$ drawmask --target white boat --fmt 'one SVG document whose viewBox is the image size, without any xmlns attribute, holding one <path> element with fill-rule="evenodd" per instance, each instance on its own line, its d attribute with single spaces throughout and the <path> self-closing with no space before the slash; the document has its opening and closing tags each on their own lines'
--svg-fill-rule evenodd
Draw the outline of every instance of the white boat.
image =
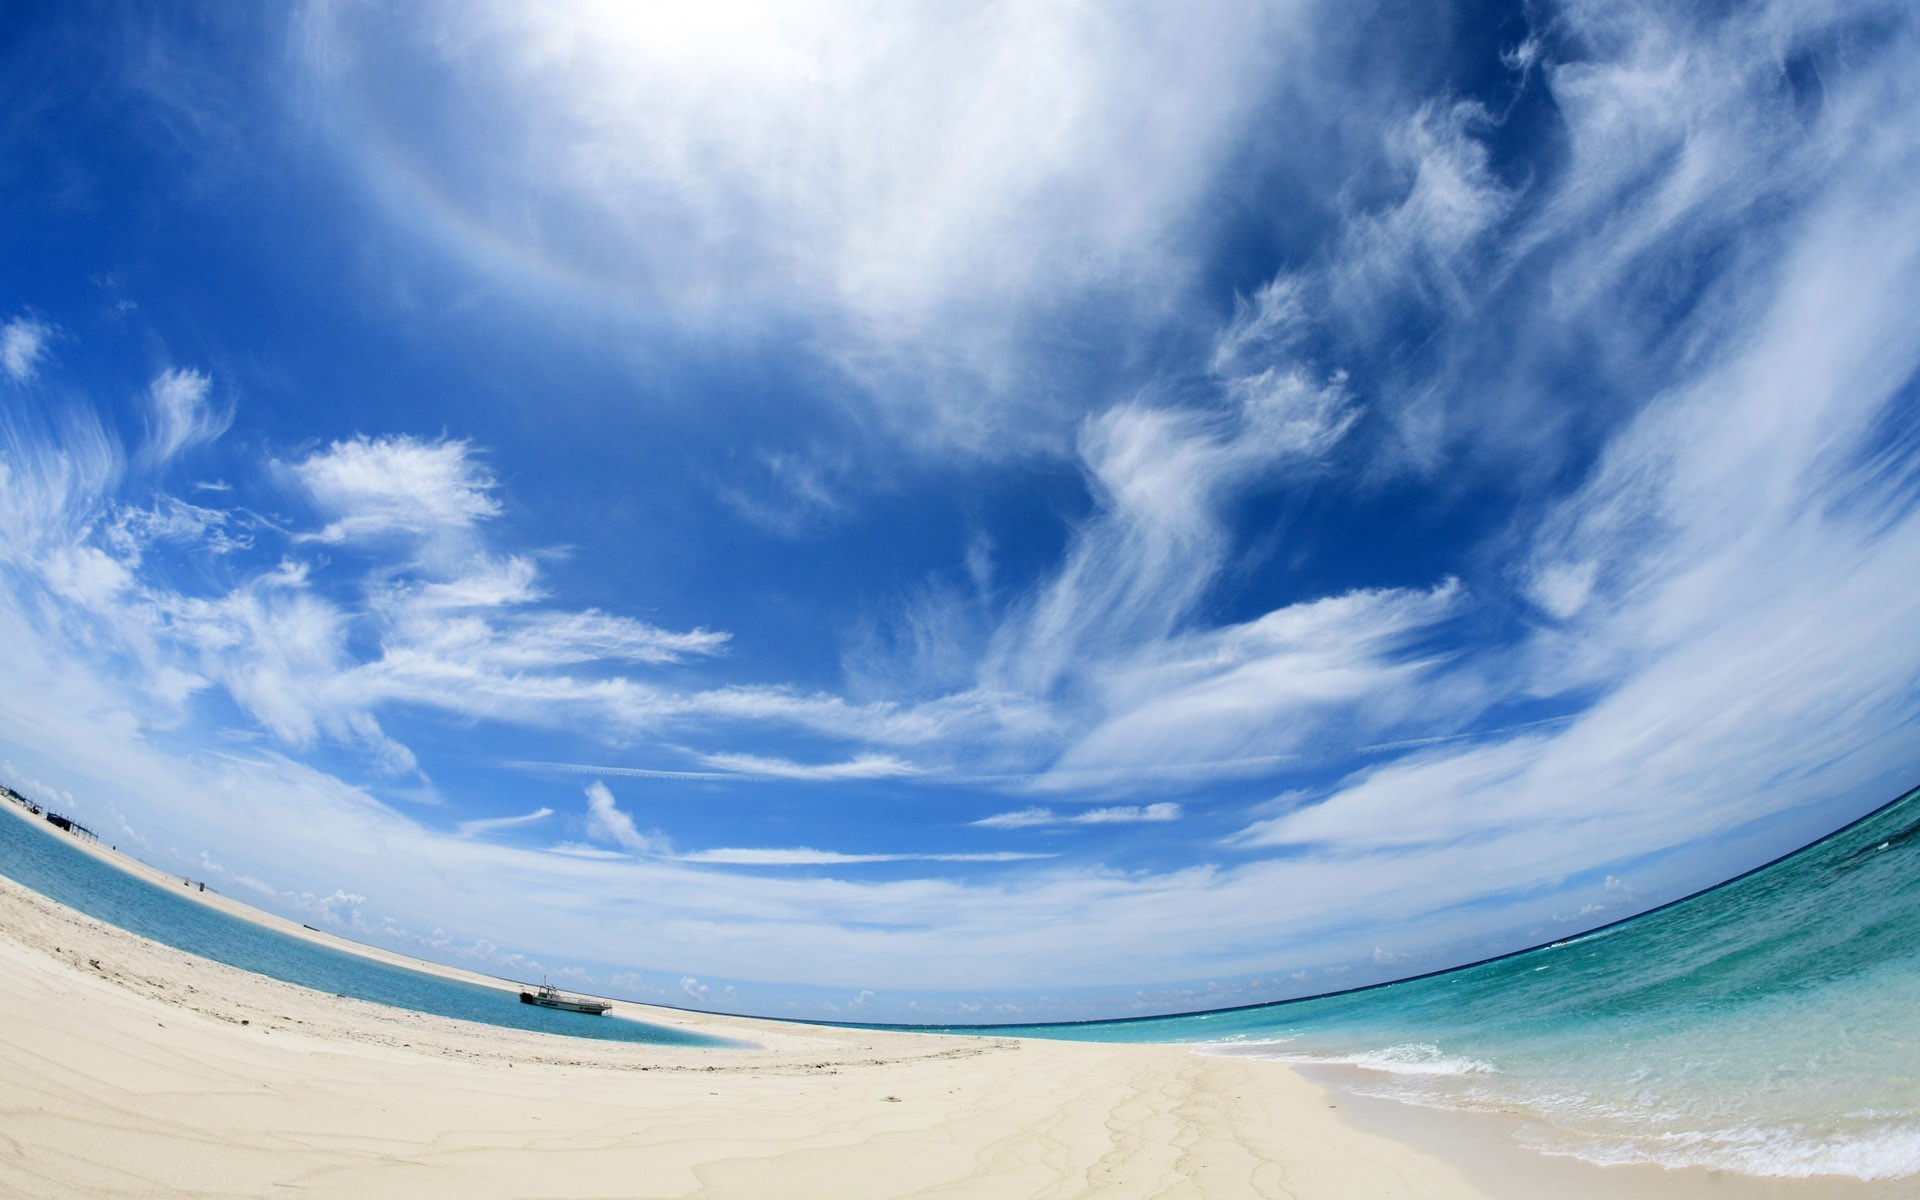
<svg viewBox="0 0 1920 1200">
<path fill-rule="evenodd" d="M 519 998 L 522 1003 L 566 1011 L 595 1015 L 602 1015 L 612 1008 L 611 1002 L 564 993 L 544 982 L 536 988 L 520 991 Z"/>
</svg>

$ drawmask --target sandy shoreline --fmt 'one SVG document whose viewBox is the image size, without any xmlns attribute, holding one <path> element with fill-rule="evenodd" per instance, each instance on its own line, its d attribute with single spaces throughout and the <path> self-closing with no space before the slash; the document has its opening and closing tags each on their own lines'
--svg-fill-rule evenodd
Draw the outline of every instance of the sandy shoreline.
<svg viewBox="0 0 1920 1200">
<path fill-rule="evenodd" d="M 1493 1197 L 1538 1193 L 1501 1186 L 1523 1165 L 1563 1195 L 1636 1195 L 1635 1175 L 1541 1159 L 1493 1134 L 1472 1146 L 1415 1110 L 1351 1120 L 1369 1108 L 1279 1063 L 1202 1055 L 1181 1047 L 970 1038 L 808 1026 L 622 1005 L 641 1019 L 752 1043 L 752 1049 L 698 1049 L 568 1038 L 459 1021 L 320 993 L 189 955 L 87 917 L 0 876 L 0 1195 L 35 1197 L 221 1196 L 692 1197 L 1098 1196 Z M 374 950 L 197 890 L 192 897 L 253 922 L 405 966 L 499 987 L 503 981 Z M 1865 1195 L 1703 1175 L 1667 1178 L 1661 1196 Z M 103 859 L 176 888 L 180 881 L 103 847 L 85 847 Z"/>
<path fill-rule="evenodd" d="M 1276 1065 L 1215 1059 L 1170 1046 L 1110 1046 L 833 1029 L 651 1009 L 642 1018 L 754 1043 L 754 1049 L 707 1050 L 566 1038 L 462 1022 L 315 992 L 189 955 L 87 917 L 0 877 L 0 1195 L 34 1197 L 319 1195 L 452 1197 L 1349 1196 L 1449 1198 L 1481 1195 L 1442 1160 L 1344 1124 L 1323 1089 Z M 277 928 L 317 935 L 207 892 L 207 903 Z M 391 961 L 497 985 L 501 982 L 378 953 Z M 140 867 L 142 874 L 179 887 L 178 879 Z"/>
</svg>

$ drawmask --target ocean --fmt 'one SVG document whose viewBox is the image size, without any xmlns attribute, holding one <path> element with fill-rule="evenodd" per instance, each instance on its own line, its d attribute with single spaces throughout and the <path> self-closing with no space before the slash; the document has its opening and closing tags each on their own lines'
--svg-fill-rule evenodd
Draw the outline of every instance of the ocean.
<svg viewBox="0 0 1920 1200">
<path fill-rule="evenodd" d="M 1207 1052 L 1360 1068 L 1366 1093 L 1425 1106 L 1499 1112 L 1524 1118 L 1522 1138 L 1534 1149 L 1600 1163 L 1697 1166 L 1779 1178 L 1834 1175 L 1881 1181 L 1920 1175 L 1920 790 L 1820 842 L 1709 892 L 1596 932 L 1485 964 L 1358 992 L 1240 1010 L 1136 1021 L 1023 1028 L 1026 1035 L 1109 1041 L 1194 1043 Z"/>
<path fill-rule="evenodd" d="M 399 1008 L 507 1027 L 591 1039 L 680 1046 L 731 1047 L 738 1043 L 614 1015 L 594 1017 L 522 1004 L 515 993 L 409 969 L 335 949 L 236 918 L 112 866 L 71 845 L 68 836 L 0 812 L 0 873 L 66 906 L 151 939 L 200 956 L 308 988 Z"/>
</svg>

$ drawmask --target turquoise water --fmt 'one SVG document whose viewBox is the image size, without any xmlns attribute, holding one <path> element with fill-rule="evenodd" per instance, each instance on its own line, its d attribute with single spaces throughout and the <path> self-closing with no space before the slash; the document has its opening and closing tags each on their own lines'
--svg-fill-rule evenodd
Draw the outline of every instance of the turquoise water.
<svg viewBox="0 0 1920 1200">
<path fill-rule="evenodd" d="M 104 863 L 70 845 L 65 834 L 43 832 L 8 814 L 0 814 L 0 874 L 88 915 L 190 953 L 312 989 L 405 1009 L 501 1026 L 589 1039 L 667 1045 L 721 1047 L 737 1043 L 619 1017 L 593 1017 L 554 1011 L 520 1003 L 514 993 L 419 972 L 320 945 L 232 917 Z"/>
<path fill-rule="evenodd" d="M 1032 1035 L 1100 1040 L 1203 1043 L 1213 1052 L 1364 1068 L 1364 1091 L 1424 1105 L 1517 1113 L 1530 1119 L 1522 1136 L 1536 1149 L 1607 1163 L 1699 1165 L 1763 1176 L 1841 1175 L 1871 1180 L 1920 1176 L 1920 791 L 1811 848 L 1711 892 L 1596 933 L 1472 968 L 1357 993 L 1243 1010 L 1154 1020 L 1026 1029 Z"/>
</svg>

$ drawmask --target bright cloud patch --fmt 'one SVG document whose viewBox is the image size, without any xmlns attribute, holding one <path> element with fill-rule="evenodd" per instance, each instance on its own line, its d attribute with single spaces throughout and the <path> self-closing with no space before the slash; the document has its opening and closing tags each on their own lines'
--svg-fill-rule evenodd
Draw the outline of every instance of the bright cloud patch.
<svg viewBox="0 0 1920 1200">
<path fill-rule="evenodd" d="M 28 317 L 15 317 L 0 326 L 0 366 L 15 383 L 23 383 L 32 379 L 46 353 L 52 329 L 44 323 Z"/>
<path fill-rule="evenodd" d="M 290 466 L 290 473 L 321 513 L 332 519 L 316 536 L 325 542 L 345 542 L 395 534 L 428 535 L 465 529 L 499 514 L 501 508 L 492 495 L 493 478 L 474 458 L 467 443 L 452 441 L 425 442 L 406 436 L 373 439 L 362 437 L 336 443 Z"/>
<path fill-rule="evenodd" d="M 308 60 L 355 166 L 395 215 L 485 274 L 544 294 L 664 308 L 671 319 L 706 328 L 802 317 L 904 431 L 994 451 L 994 425 L 1029 426 L 1009 354 L 1028 371 L 1047 372 L 1046 357 L 1025 352 L 1024 324 L 1063 304 L 1094 297 L 1119 320 L 1164 311 L 1163 296 L 1193 270 L 1169 236 L 1198 213 L 1284 63 L 1297 15 L 1234 1 L 1201 22 L 1145 9 L 1098 11 L 1054 4 L 948 12 L 845 0 L 774 6 L 728 0 L 697 7 L 500 3 L 425 6 L 397 25 L 347 9 L 317 8 L 302 34 Z M 490 78 L 465 121 L 416 106 L 393 107 L 396 78 Z M 366 138 L 380 138 L 382 153 L 362 153 Z"/>
</svg>

